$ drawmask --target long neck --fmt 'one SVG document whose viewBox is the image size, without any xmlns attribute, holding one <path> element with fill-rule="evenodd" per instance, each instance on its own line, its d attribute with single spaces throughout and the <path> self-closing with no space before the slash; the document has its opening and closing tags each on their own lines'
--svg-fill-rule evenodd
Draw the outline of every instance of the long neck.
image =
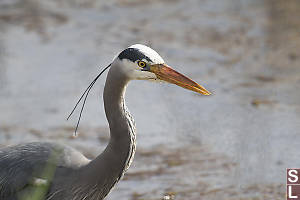
<svg viewBox="0 0 300 200">
<path fill-rule="evenodd" d="M 128 82 L 128 78 L 121 74 L 117 68 L 112 67 L 109 71 L 105 86 L 103 95 L 105 111 L 107 119 L 109 124 L 110 132 L 110 141 L 104 153 L 105 154 L 107 149 L 109 157 L 113 157 L 114 163 L 110 163 L 115 166 L 119 176 L 124 173 L 131 163 L 135 150 L 135 141 L 136 137 L 135 132 L 135 125 L 134 121 L 129 112 L 125 104 L 125 93 Z"/>
<path fill-rule="evenodd" d="M 105 111 L 108 121 L 110 129 L 110 140 L 108 145 L 102 154 L 88 164 L 84 170 L 85 171 L 84 175 L 89 176 L 93 183 L 98 185 L 97 187 L 104 189 L 103 193 L 107 193 L 122 176 L 132 161 L 135 150 L 135 128 L 134 123 L 126 107 L 124 98 L 126 87 L 128 83 L 128 79 L 118 72 L 117 69 L 112 66 L 107 77 L 103 95 Z"/>
</svg>

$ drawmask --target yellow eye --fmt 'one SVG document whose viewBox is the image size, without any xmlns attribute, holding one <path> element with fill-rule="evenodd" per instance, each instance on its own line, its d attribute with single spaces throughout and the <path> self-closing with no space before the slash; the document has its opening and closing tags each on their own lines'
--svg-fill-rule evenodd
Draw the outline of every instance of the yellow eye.
<svg viewBox="0 0 300 200">
<path fill-rule="evenodd" d="M 139 67 L 143 68 L 146 67 L 146 63 L 143 61 L 138 61 L 137 63 Z"/>
</svg>

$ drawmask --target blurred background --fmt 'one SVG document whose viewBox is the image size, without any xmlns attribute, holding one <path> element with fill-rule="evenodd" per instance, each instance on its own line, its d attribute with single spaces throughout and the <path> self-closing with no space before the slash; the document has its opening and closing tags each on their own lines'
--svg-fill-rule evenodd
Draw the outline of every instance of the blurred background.
<svg viewBox="0 0 300 200">
<path fill-rule="evenodd" d="M 108 200 L 120 199 L 141 200 L 179 199 L 190 200 L 208 199 L 213 200 L 238 200 L 285 199 L 286 168 L 300 167 L 300 1 L 294 0 L 114 0 L 107 1 L 91 0 L 0 0 L 0 146 L 4 146 L 33 141 L 57 141 L 74 147 L 90 158 L 97 156 L 105 147 L 109 138 L 108 127 L 103 108 L 102 95 L 106 72 L 92 90 L 85 109 L 77 138 L 72 137 L 77 118 L 76 112 L 71 121 L 66 121 L 67 116 L 84 90 L 102 68 L 108 65 L 116 54 L 130 45 L 140 43 L 148 45 L 157 51 L 169 65 L 203 85 L 215 95 L 204 97 L 172 85 L 159 84 L 143 81 L 130 82 L 127 93 L 127 104 L 137 123 L 137 150 L 134 162 L 125 177 L 108 196 Z"/>
</svg>

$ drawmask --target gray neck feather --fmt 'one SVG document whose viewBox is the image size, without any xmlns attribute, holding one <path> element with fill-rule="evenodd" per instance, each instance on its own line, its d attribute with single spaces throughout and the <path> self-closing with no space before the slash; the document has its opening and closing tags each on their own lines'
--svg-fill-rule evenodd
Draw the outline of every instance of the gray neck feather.
<svg viewBox="0 0 300 200">
<path fill-rule="evenodd" d="M 135 125 L 133 119 L 130 115 L 125 104 L 124 96 L 129 79 L 113 64 L 112 65 L 107 76 L 103 97 L 106 116 L 109 124 L 110 132 L 110 140 L 108 145 L 102 154 L 88 164 L 83 170 L 84 171 L 83 175 L 85 180 L 89 180 L 90 186 L 98 185 L 96 186 L 105 197 L 109 191 L 119 180 L 130 165 L 135 151 Z"/>
</svg>

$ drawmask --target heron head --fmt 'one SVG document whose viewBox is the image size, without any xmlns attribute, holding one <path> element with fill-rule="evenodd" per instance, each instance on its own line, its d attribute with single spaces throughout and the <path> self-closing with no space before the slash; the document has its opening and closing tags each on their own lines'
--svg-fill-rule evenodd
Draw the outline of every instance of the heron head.
<svg viewBox="0 0 300 200">
<path fill-rule="evenodd" d="M 139 44 L 135 44 L 122 51 L 113 62 L 119 62 L 117 66 L 121 66 L 122 71 L 129 79 L 136 80 L 141 80 L 164 81 L 170 83 L 175 84 L 186 89 L 191 90 L 204 95 L 208 95 L 212 94 L 202 86 L 198 84 L 189 78 L 176 71 L 167 65 L 159 54 L 151 48 L 144 45 Z"/>
</svg>

